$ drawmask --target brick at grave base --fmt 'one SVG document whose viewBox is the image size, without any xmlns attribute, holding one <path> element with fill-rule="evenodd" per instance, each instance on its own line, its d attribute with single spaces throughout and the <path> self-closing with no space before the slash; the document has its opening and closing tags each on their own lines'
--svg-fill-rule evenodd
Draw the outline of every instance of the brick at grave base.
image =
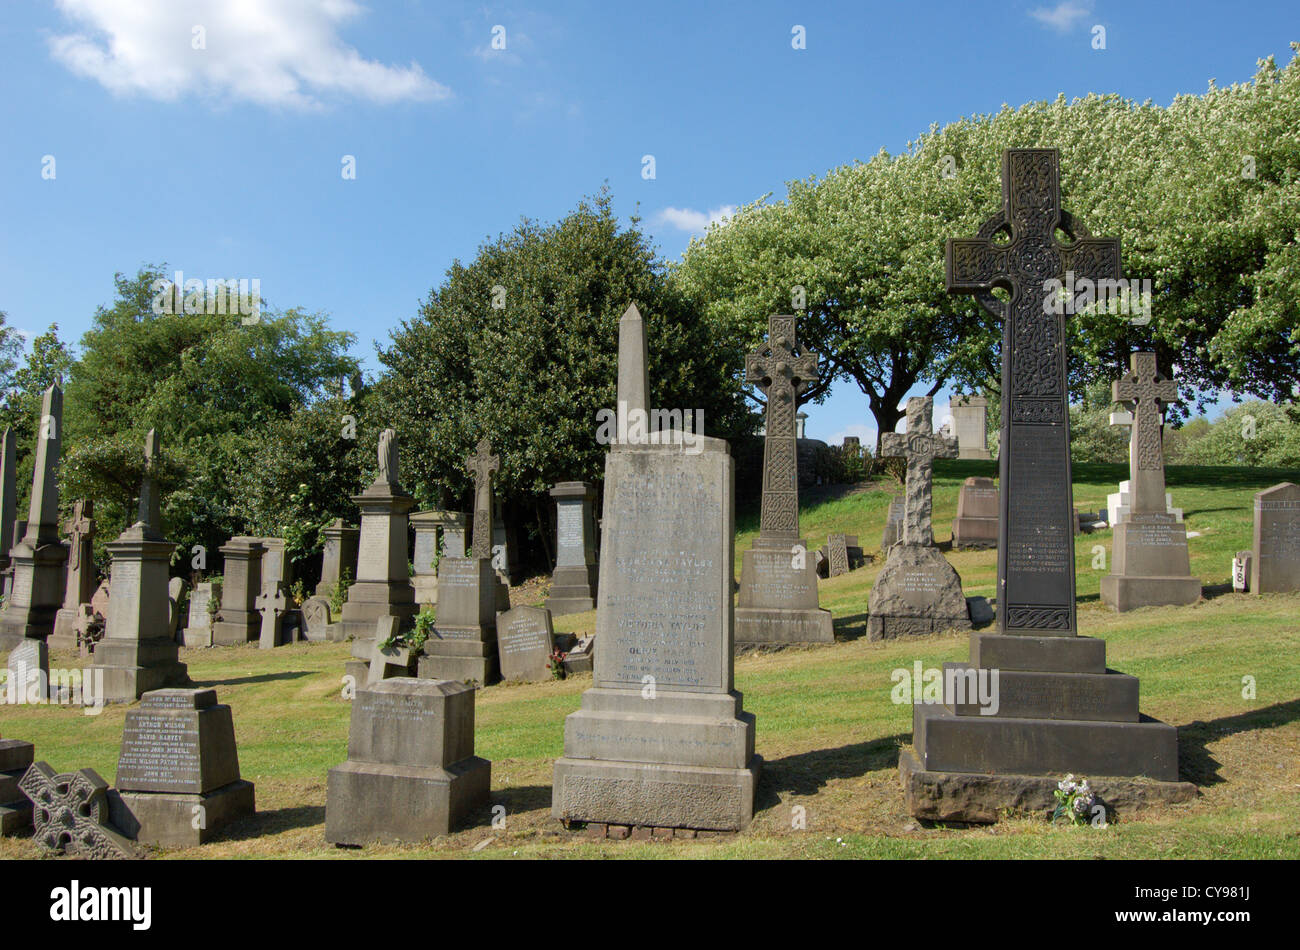
<svg viewBox="0 0 1300 950">
<path fill-rule="evenodd" d="M 914 752 L 908 748 L 900 754 L 899 770 L 907 811 L 913 816 L 924 820 L 993 823 L 1008 815 L 1019 814 L 1050 816 L 1054 808 L 1058 776 L 1002 775 L 961 772 L 927 771 L 920 764 Z M 1144 810 L 1192 801 L 1198 794 L 1196 786 L 1189 782 L 1087 775 L 1088 784 L 1107 808 L 1108 818 L 1129 817 Z"/>
</svg>

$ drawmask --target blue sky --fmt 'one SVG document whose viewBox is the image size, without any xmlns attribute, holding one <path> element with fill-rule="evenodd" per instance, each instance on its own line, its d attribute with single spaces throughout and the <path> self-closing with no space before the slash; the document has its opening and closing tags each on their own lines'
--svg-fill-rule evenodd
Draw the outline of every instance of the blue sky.
<svg viewBox="0 0 1300 950">
<path fill-rule="evenodd" d="M 409 317 L 455 258 L 470 259 L 481 241 L 513 227 L 521 215 L 553 221 L 608 180 L 620 215 L 639 213 L 665 255 L 676 258 L 709 219 L 801 178 L 905 143 L 929 125 L 1032 100 L 1107 91 L 1166 104 L 1175 94 L 1250 79 L 1261 56 L 1287 61 L 1300 29 L 1295 1 L 1241 6 L 1216 2 L 842 3 L 551 3 L 523 6 L 389 0 L 263 0 L 239 18 L 220 0 L 7 0 L 0 10 L 0 214 L 0 304 L 11 324 L 32 335 L 57 322 L 64 340 L 78 341 L 98 305 L 112 300 L 112 274 L 163 260 L 189 278 L 257 277 L 271 305 L 329 311 L 333 325 L 358 334 L 357 354 L 375 371 L 374 342 Z M 864 396 L 849 383 L 809 410 L 808 435 L 833 441 L 848 433 L 875 438 Z M 655 156 L 655 179 L 641 177 L 644 155 Z M 1092 48 L 1095 26 L 1105 27 L 1106 49 Z M 807 48 L 793 49 L 794 27 L 803 26 Z M 355 180 L 340 174 L 348 155 L 355 157 Z M 505 49 L 493 49 L 494 27 L 504 27 Z M 935 397 L 940 421 L 948 398 Z M 54 178 L 42 177 L 53 155 Z"/>
</svg>

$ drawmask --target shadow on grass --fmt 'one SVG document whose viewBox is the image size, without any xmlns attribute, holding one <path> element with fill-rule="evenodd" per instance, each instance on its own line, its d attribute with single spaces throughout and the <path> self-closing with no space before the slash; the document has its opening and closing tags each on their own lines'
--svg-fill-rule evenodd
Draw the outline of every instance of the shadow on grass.
<svg viewBox="0 0 1300 950">
<path fill-rule="evenodd" d="M 859 777 L 871 771 L 897 769 L 900 747 L 911 739 L 910 734 L 898 734 L 893 736 L 831 749 L 814 750 L 764 762 L 755 804 L 755 812 L 774 807 L 780 803 L 780 792 L 787 792 L 802 796 L 814 795 L 831 780 Z"/>
<path fill-rule="evenodd" d="M 505 805 L 507 816 L 537 811 L 549 812 L 551 807 L 553 786 L 549 785 L 534 785 L 492 789 L 491 794 L 492 805 Z M 490 806 L 487 811 L 489 825 L 491 816 Z"/>
<path fill-rule="evenodd" d="M 222 829 L 211 841 L 242 841 L 290 830 L 325 825 L 325 805 L 306 805 L 272 810 L 258 810 L 255 815 L 235 822 Z"/>
<path fill-rule="evenodd" d="M 834 617 L 832 621 L 834 638 L 836 642 L 850 642 L 861 638 L 866 635 L 867 612 L 849 615 Z"/>
<path fill-rule="evenodd" d="M 1207 749 L 1208 743 L 1229 735 L 1283 725 L 1300 720 L 1300 698 L 1212 721 L 1194 721 L 1178 728 L 1180 777 L 1199 786 L 1219 784 L 1225 780 L 1218 775 L 1220 764 Z"/>
<path fill-rule="evenodd" d="M 1228 594 L 1234 593 L 1234 589 L 1232 583 L 1224 583 L 1220 584 L 1202 584 L 1202 595 L 1205 600 L 1213 599 Z"/>
<path fill-rule="evenodd" d="M 230 686 L 295 679 L 313 675 L 310 671 L 287 671 L 285 672 L 224 679 L 202 680 L 191 680 L 191 688 L 205 688 L 219 686 Z"/>
</svg>

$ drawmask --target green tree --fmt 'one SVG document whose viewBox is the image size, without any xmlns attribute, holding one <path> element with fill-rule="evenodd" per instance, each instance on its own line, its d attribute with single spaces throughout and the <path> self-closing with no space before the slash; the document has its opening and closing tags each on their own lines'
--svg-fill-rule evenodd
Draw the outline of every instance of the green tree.
<svg viewBox="0 0 1300 950">
<path fill-rule="evenodd" d="M 41 409 L 44 392 L 53 383 L 64 378 L 75 360 L 63 342 L 59 340 L 57 324 L 52 324 L 46 332 L 33 338 L 22 366 L 9 374 L 9 387 L 0 406 L 0 427 L 10 429 L 16 448 L 16 482 L 19 496 L 17 509 L 21 517 L 28 503 L 34 466 L 34 453 L 41 420 Z"/>
</svg>

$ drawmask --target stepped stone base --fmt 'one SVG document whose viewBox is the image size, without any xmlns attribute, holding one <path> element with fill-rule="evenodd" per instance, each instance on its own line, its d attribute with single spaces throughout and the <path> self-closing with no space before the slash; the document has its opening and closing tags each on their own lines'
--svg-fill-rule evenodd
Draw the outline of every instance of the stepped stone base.
<svg viewBox="0 0 1300 950">
<path fill-rule="evenodd" d="M 127 836 L 142 844 L 160 847 L 181 848 L 198 846 L 211 839 L 224 827 L 235 821 L 255 814 L 255 790 L 252 782 L 238 780 L 206 794 L 186 793 L 158 793 L 131 791 L 112 791 L 109 795 L 111 822 Z M 203 827 L 193 828 L 196 807 L 202 807 Z"/>
<path fill-rule="evenodd" d="M 918 819 L 946 822 L 993 823 L 1008 815 L 1025 814 L 1050 817 L 1055 805 L 1054 791 L 1061 776 L 1006 774 L 1002 775 L 926 770 L 913 750 L 907 749 L 900 754 L 899 772 L 907 810 Z M 1126 777 L 1088 775 L 1084 777 L 1106 807 L 1109 821 L 1116 816 L 1129 817 L 1146 810 L 1192 801 L 1199 795 L 1196 786 L 1189 782 Z"/>
<path fill-rule="evenodd" d="M 772 608 L 737 608 L 735 610 L 735 642 L 736 646 L 784 643 L 834 643 L 834 636 L 831 611 L 819 608 L 799 610 Z"/>
<path fill-rule="evenodd" d="M 1191 577 L 1141 577 L 1110 574 L 1101 578 L 1101 601 L 1120 613 L 1143 607 L 1169 605 L 1190 605 L 1200 600 L 1202 593 L 1201 580 Z"/>
<path fill-rule="evenodd" d="M 388 841 L 418 842 L 449 833 L 476 808 L 486 803 L 490 787 L 491 763 L 477 756 L 452 763 L 447 768 L 388 765 L 348 760 L 328 772 L 325 840 L 333 844 L 354 845 Z"/>
<path fill-rule="evenodd" d="M 417 676 L 422 679 L 445 680 L 462 683 L 473 682 L 481 686 L 490 685 L 500 679 L 499 662 L 495 639 L 488 641 L 478 639 L 438 640 L 431 638 L 425 643 L 424 654 L 418 659 Z"/>
</svg>

